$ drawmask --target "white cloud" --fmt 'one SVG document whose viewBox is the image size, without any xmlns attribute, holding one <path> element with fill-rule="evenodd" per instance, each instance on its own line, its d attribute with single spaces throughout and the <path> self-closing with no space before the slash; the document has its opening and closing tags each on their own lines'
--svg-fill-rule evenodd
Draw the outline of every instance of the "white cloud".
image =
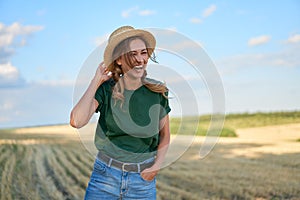
<svg viewBox="0 0 300 200">
<path fill-rule="evenodd" d="M 18 69 L 15 67 L 10 64 L 12 63 L 8 63 L 4 64 L 0 64 L 0 77 L 13 78 L 18 77 L 19 75 Z"/>
<path fill-rule="evenodd" d="M 221 59 L 216 61 L 217 66 L 218 66 L 223 69 L 223 72 L 228 73 L 234 72 L 239 69 L 250 67 L 300 67 L 300 61 L 299 59 L 300 45 L 287 45 L 280 51 L 267 53 L 245 54 L 235 55 Z"/>
<path fill-rule="evenodd" d="M 126 10 L 122 11 L 121 15 L 123 18 L 127 18 L 133 15 L 146 16 L 148 16 L 156 14 L 156 11 L 152 10 L 142 10 L 138 8 L 140 7 L 136 6 L 134 7 L 132 7 Z"/>
<path fill-rule="evenodd" d="M 255 38 L 250 38 L 248 41 L 248 45 L 251 46 L 255 46 L 259 45 L 264 44 L 270 41 L 271 37 L 267 35 L 261 35 L 263 36 L 253 37 Z"/>
<path fill-rule="evenodd" d="M 0 87 L 2 88 L 20 86 L 25 83 L 24 79 L 21 77 L 17 68 L 17 67 L 13 66 L 10 61 L 10 57 L 15 54 L 17 48 L 21 47 L 27 44 L 27 40 L 28 36 L 29 36 L 35 32 L 42 30 L 44 28 L 43 26 L 23 25 L 17 22 L 15 22 L 10 25 L 6 25 L 0 22 Z"/>
<path fill-rule="evenodd" d="M 133 12 L 138 10 L 139 9 L 138 6 L 136 6 L 131 8 L 130 8 L 126 10 L 122 11 L 121 16 L 124 18 L 128 18 Z"/>
<path fill-rule="evenodd" d="M 202 20 L 199 18 L 191 18 L 190 21 L 191 23 L 196 24 L 202 23 Z"/>
<path fill-rule="evenodd" d="M 294 34 L 296 35 L 292 35 L 292 36 L 288 38 L 287 42 L 290 43 L 296 43 L 300 42 L 300 34 Z"/>
<path fill-rule="evenodd" d="M 13 36 L 22 35 L 28 35 L 34 32 L 42 30 L 45 27 L 41 26 L 34 26 L 30 25 L 24 26 L 17 22 L 15 22 L 9 26 L 5 26 L 4 24 L 1 25 L 0 32 L 1 34 L 5 33 L 15 35 Z"/>
<path fill-rule="evenodd" d="M 2 64 L 0 64 L 0 88 L 4 88 L 11 87 L 19 86 L 24 84 L 24 81 L 22 77 L 21 78 L 18 69 L 9 62 L 8 63 Z"/>
<path fill-rule="evenodd" d="M 1 34 L 0 37 L 0 48 L 3 47 L 11 45 L 13 41 L 14 37 L 14 35 L 10 34 Z"/>
<path fill-rule="evenodd" d="M 216 11 L 217 7 L 217 6 L 213 4 L 214 5 L 211 5 L 203 11 L 202 16 L 205 18 L 209 16 L 214 12 Z"/>
<path fill-rule="evenodd" d="M 140 16 L 145 16 L 154 15 L 156 12 L 152 10 L 143 10 L 139 11 L 139 13 Z"/>
<path fill-rule="evenodd" d="M 205 9 L 203 10 L 202 15 L 201 17 L 194 17 L 189 19 L 189 22 L 195 24 L 199 24 L 203 22 L 205 18 L 206 18 L 211 15 L 216 11 L 217 7 L 217 6 L 213 4 L 211 5 Z"/>
<path fill-rule="evenodd" d="M 8 26 L 0 22 L 0 63 L 5 63 L 9 62 L 11 56 L 15 53 L 15 49 L 26 44 L 27 44 L 27 37 L 33 33 L 41 30 L 45 27 L 41 26 L 36 26 L 28 25 L 24 26 L 17 22 L 15 22 Z"/>
</svg>

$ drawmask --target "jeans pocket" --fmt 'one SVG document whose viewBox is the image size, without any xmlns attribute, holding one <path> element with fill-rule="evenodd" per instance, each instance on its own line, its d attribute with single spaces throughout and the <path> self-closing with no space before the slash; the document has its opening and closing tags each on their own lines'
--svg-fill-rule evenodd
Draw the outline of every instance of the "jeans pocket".
<svg viewBox="0 0 300 200">
<path fill-rule="evenodd" d="M 139 173 L 139 176 L 142 181 L 148 183 L 150 183 L 154 181 L 156 177 L 155 177 L 151 180 L 147 180 L 143 178 L 141 173 Z"/>
<path fill-rule="evenodd" d="M 94 168 L 93 171 L 98 174 L 101 174 L 105 173 L 107 165 L 106 167 L 106 164 L 101 161 L 97 159 L 96 159 L 94 164 Z"/>
</svg>

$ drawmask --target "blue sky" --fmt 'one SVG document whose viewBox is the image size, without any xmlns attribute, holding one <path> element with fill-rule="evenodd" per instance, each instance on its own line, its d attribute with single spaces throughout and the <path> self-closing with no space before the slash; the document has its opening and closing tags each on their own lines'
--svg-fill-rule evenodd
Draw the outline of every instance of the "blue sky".
<svg viewBox="0 0 300 200">
<path fill-rule="evenodd" d="M 69 119 L 69 113 L 73 105 L 73 93 L 75 81 L 86 59 L 104 41 L 113 30 L 122 25 L 131 25 L 137 28 L 157 28 L 174 30 L 181 34 L 202 45 L 210 58 L 214 62 L 222 80 L 225 94 L 225 113 L 268 111 L 300 110 L 300 2 L 295 0 L 279 1 L 270 0 L 260 1 L 153 1 L 84 1 L 17 1 L 1 0 L 0 6 L 0 128 L 5 127 L 28 126 L 61 123 L 66 123 Z M 199 105 L 199 114 L 209 113 L 211 109 L 210 99 L 205 99 L 207 95 L 196 94 Z M 179 71 L 183 71 L 183 67 L 169 61 Z M 190 83 L 197 88 L 198 81 Z M 176 114 L 176 104 L 173 110 Z"/>
</svg>

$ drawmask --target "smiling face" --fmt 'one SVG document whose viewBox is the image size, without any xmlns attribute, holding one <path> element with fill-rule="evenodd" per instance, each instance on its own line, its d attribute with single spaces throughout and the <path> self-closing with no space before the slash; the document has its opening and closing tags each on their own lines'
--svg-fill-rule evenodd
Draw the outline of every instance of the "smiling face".
<svg viewBox="0 0 300 200">
<path fill-rule="evenodd" d="M 132 79 L 138 79 L 142 78 L 145 72 L 145 70 L 149 57 L 147 49 L 145 42 L 141 39 L 137 38 L 130 41 L 129 46 L 129 51 L 122 55 L 117 60 L 117 64 L 120 65 L 123 71 L 124 75 Z"/>
</svg>

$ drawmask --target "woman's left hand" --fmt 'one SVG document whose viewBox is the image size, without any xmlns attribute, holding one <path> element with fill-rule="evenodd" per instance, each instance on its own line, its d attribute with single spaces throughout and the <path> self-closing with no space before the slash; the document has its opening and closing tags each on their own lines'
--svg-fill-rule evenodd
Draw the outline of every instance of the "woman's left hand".
<svg viewBox="0 0 300 200">
<path fill-rule="evenodd" d="M 155 177 L 157 174 L 159 170 L 157 168 L 151 167 L 149 168 L 144 169 L 141 173 L 141 177 L 145 180 L 148 181 L 152 181 Z"/>
</svg>

